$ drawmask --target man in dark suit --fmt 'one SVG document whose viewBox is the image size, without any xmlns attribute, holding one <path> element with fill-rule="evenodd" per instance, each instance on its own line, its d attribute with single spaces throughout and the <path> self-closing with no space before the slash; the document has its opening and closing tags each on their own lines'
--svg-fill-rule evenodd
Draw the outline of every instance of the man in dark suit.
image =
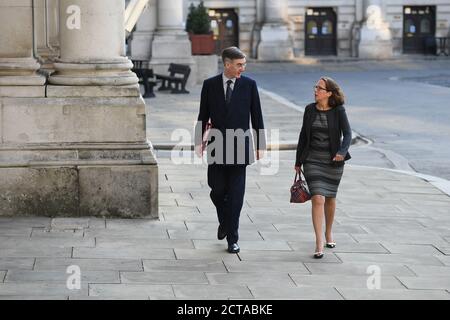
<svg viewBox="0 0 450 320">
<path fill-rule="evenodd" d="M 219 240 L 227 238 L 229 253 L 239 253 L 238 237 L 239 219 L 244 200 L 246 171 L 246 166 L 255 162 L 254 143 L 256 148 L 256 161 L 263 157 L 266 146 L 263 118 L 256 82 L 248 77 L 241 76 L 246 66 L 246 55 L 236 47 L 231 47 L 223 50 L 222 55 L 224 69 L 223 73 L 204 81 L 201 94 L 200 108 L 195 136 L 195 152 L 201 158 L 204 150 L 203 141 L 208 140 L 207 152 L 208 162 L 208 184 L 211 189 L 210 196 L 216 208 L 219 222 L 217 236 Z M 211 124 L 211 129 L 207 131 L 207 123 Z M 252 130 L 249 129 L 251 120 Z"/>
</svg>

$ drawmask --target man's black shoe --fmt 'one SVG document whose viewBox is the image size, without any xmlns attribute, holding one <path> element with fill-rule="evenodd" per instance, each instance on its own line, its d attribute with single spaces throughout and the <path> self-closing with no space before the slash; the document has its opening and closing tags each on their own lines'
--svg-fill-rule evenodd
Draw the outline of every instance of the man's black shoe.
<svg viewBox="0 0 450 320">
<path fill-rule="evenodd" d="M 218 230 L 217 232 L 217 236 L 218 240 L 223 240 L 227 235 L 226 231 L 225 230 L 222 225 L 219 224 Z"/>
<path fill-rule="evenodd" d="M 238 253 L 240 252 L 240 248 L 238 244 L 236 243 L 234 243 L 228 246 L 228 252 L 231 253 Z"/>
</svg>

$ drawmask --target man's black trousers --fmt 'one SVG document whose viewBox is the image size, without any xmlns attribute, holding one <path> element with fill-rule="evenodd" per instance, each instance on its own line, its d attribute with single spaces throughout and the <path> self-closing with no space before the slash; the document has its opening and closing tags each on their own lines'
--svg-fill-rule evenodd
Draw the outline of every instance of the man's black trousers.
<svg viewBox="0 0 450 320">
<path fill-rule="evenodd" d="M 212 164 L 208 166 L 208 184 L 211 189 L 210 196 L 217 210 L 218 219 L 220 224 L 224 227 L 227 232 L 227 240 L 228 244 L 238 243 L 237 242 L 239 238 L 238 231 L 240 214 L 243 204 L 245 190 L 246 170 L 246 165 L 226 165 Z"/>
</svg>

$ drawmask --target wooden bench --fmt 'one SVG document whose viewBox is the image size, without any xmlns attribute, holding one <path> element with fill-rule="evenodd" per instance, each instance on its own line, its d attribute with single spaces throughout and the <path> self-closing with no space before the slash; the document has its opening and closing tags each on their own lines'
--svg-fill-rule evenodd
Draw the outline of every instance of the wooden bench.
<svg viewBox="0 0 450 320">
<path fill-rule="evenodd" d="M 144 63 L 148 63 L 148 61 L 146 60 L 132 60 L 134 66 L 131 70 L 136 73 L 136 74 L 139 79 L 139 84 L 143 84 L 145 91 L 144 95 L 142 96 L 145 98 L 150 98 L 155 97 L 155 95 L 153 89 L 157 84 L 157 80 L 155 78 L 154 74 L 153 69 L 144 67 Z"/>
<path fill-rule="evenodd" d="M 184 65 L 180 64 L 170 63 L 168 70 L 169 75 L 155 74 L 157 79 L 162 80 L 161 86 L 158 90 L 160 91 L 165 90 L 171 90 L 171 92 L 176 94 L 181 93 L 190 93 L 186 89 L 186 84 L 191 71 L 191 69 L 188 65 Z"/>
</svg>

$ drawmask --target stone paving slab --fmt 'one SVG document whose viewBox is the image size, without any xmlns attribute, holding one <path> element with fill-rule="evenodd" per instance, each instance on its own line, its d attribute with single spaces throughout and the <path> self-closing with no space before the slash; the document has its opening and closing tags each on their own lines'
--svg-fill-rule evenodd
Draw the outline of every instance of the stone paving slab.
<svg viewBox="0 0 450 320">
<path fill-rule="evenodd" d="M 4 258 L 0 257 L 0 270 L 7 270 L 20 269 L 29 270 L 33 269 L 34 264 L 36 259 L 34 258 L 12 258 L 8 257 Z"/>
<path fill-rule="evenodd" d="M 3 249 L 16 248 L 21 247 L 25 248 L 29 247 L 31 248 L 35 246 L 45 248 L 43 247 L 51 248 L 49 247 L 60 248 L 83 247 L 95 247 L 95 238 L 69 238 L 65 239 L 61 238 L 46 238 L 42 237 L 32 238 L 28 237 L 26 238 L 22 237 L 10 236 L 0 236 L 0 250 Z"/>
<path fill-rule="evenodd" d="M 326 247 L 326 252 L 345 253 L 345 252 L 362 253 L 390 253 L 385 247 L 378 243 L 364 243 L 344 242 L 338 241 L 340 242 L 336 242 L 336 247 L 331 249 Z M 288 241 L 289 245 L 293 250 L 305 252 L 309 249 L 315 245 L 315 242 L 298 242 Z"/>
<path fill-rule="evenodd" d="M 185 271 L 181 273 L 175 272 L 151 272 L 148 271 L 144 272 L 121 272 L 120 275 L 122 283 L 139 283 L 143 284 L 147 283 L 152 284 L 209 284 L 208 280 L 204 272 L 189 271 Z"/>
<path fill-rule="evenodd" d="M 113 299 L 126 297 L 129 299 L 162 299 L 164 298 L 169 299 L 173 299 L 174 297 L 173 289 L 171 285 L 160 285 L 138 284 L 89 284 L 89 296 L 96 297 L 103 297 L 106 299 Z"/>
<path fill-rule="evenodd" d="M 420 277 L 425 276 L 432 275 L 437 277 L 446 276 L 450 276 L 450 266 L 427 266 L 413 265 L 409 265 L 408 267 L 414 274 L 415 275 Z"/>
<path fill-rule="evenodd" d="M 72 259 L 50 258 L 37 258 L 33 270 L 40 271 L 66 271 L 69 266 L 74 265 L 79 266 L 82 272 L 87 271 L 143 271 L 143 266 L 141 260 L 135 259 L 136 260 L 128 259 Z"/>
<path fill-rule="evenodd" d="M 115 237 L 120 239 L 129 238 L 141 238 L 150 240 L 153 239 L 169 239 L 166 228 L 160 227 L 162 228 L 151 230 L 137 230 L 131 231 L 132 228 L 126 229 L 119 229 L 115 230 L 105 229 L 87 229 L 85 232 L 85 237 Z"/>
<path fill-rule="evenodd" d="M 73 253 L 73 258 L 92 258 L 127 259 L 175 259 L 175 257 L 173 249 L 157 249 L 146 246 L 141 246 L 137 247 L 132 245 L 128 246 L 124 246 L 116 247 L 112 246 L 105 248 L 74 248 Z"/>
<path fill-rule="evenodd" d="M 51 228 L 58 229 L 83 229 L 89 227 L 89 218 L 53 218 L 51 222 Z"/>
<path fill-rule="evenodd" d="M 306 263 L 305 264 L 306 268 L 314 275 L 332 275 L 336 276 L 355 275 L 366 275 L 367 278 L 371 273 L 369 267 L 373 266 L 375 263 L 365 262 L 344 262 L 337 264 Z M 377 262 L 376 264 L 380 269 L 381 275 L 390 276 L 415 276 L 415 275 L 411 268 L 406 266 L 402 263 L 385 263 Z"/>
<path fill-rule="evenodd" d="M 305 266 L 303 263 L 299 262 L 275 261 L 265 261 L 262 263 L 259 261 L 240 261 L 236 262 L 226 261 L 224 263 L 228 272 L 233 273 L 239 273 L 250 272 L 267 273 L 271 272 L 278 273 L 289 273 L 306 274 L 310 274 L 309 270 Z"/>
<path fill-rule="evenodd" d="M 62 295 L 58 296 L 49 296 L 45 295 L 33 296 L 26 296 L 22 295 L 18 296 L 13 296 L 15 295 L 9 296 L 5 295 L 5 296 L 0 295 L 0 300 L 26 300 L 24 301 L 32 300 L 34 301 L 39 300 L 43 300 L 47 301 L 54 300 L 67 300 L 70 298 L 67 296 Z"/>
<path fill-rule="evenodd" d="M 345 299 L 352 300 L 450 300 L 450 294 L 443 290 L 427 290 L 387 289 L 373 290 L 367 289 L 343 288 L 337 287 L 336 289 Z"/>
<path fill-rule="evenodd" d="M 302 287 L 302 286 L 325 287 L 339 287 L 356 288 L 367 289 L 368 276 L 346 275 L 339 275 L 338 277 L 335 275 L 327 275 L 323 274 L 315 275 L 306 275 L 291 273 L 290 276 L 293 280 L 297 286 Z M 380 278 L 380 282 L 383 289 L 402 289 L 406 288 L 403 285 L 396 277 L 387 275 L 382 275 Z"/>
<path fill-rule="evenodd" d="M 448 255 L 442 256 L 442 255 L 440 256 L 435 256 L 446 266 L 450 266 L 450 256 Z"/>
<path fill-rule="evenodd" d="M 29 237 L 31 234 L 33 229 L 31 228 L 33 227 L 21 227 L 23 226 L 15 227 L 13 226 L 10 228 L 3 225 L 4 226 L 0 226 L 0 234 L 3 236 L 18 236 Z"/>
<path fill-rule="evenodd" d="M 382 244 L 390 253 L 397 254 L 395 253 L 403 254 L 407 254 L 428 255 L 439 255 L 443 254 L 432 245 L 403 245 L 387 243 L 383 242 Z"/>
<path fill-rule="evenodd" d="M 193 260 L 181 259 L 179 260 L 143 260 L 143 264 L 145 272 L 156 272 L 160 271 L 173 272 L 178 272 L 183 275 L 186 272 L 227 272 L 227 268 L 222 260 Z M 228 261 L 225 263 L 233 263 Z"/>
<path fill-rule="evenodd" d="M 247 250 L 264 250 L 287 251 L 293 251 L 286 241 L 268 241 L 260 240 L 258 241 L 240 240 L 239 245 Z M 220 243 L 216 240 L 193 240 L 195 249 L 212 249 L 219 250 L 223 249 L 224 245 L 223 243 Z"/>
<path fill-rule="evenodd" d="M 397 277 L 408 289 L 437 289 L 450 290 L 450 274 L 444 276 L 438 276 L 434 275 L 430 276 L 429 275 L 425 276 L 411 277 Z"/>
<path fill-rule="evenodd" d="M 9 270 L 4 281 L 6 283 L 24 283 L 43 282 L 50 283 L 54 282 L 65 283 L 70 275 L 63 270 L 59 271 L 39 271 L 17 270 Z M 81 283 L 120 283 L 119 275 L 119 271 L 107 271 L 103 270 L 99 271 L 87 271 L 83 269 L 81 271 Z"/>
<path fill-rule="evenodd" d="M 333 288 L 328 288 L 320 287 L 322 288 L 310 287 L 285 287 L 283 288 L 267 286 L 249 286 L 249 288 L 255 298 L 255 299 L 268 300 L 313 300 L 343 300 L 343 298 L 338 291 Z"/>
<path fill-rule="evenodd" d="M 442 266 L 443 264 L 436 256 L 430 255 L 423 255 L 401 254 L 383 254 L 361 253 L 338 253 L 334 254 L 343 262 L 367 262 L 375 264 L 379 262 L 394 263 L 402 263 L 414 265 L 423 265 L 438 266 Z"/>
<path fill-rule="evenodd" d="M 237 254 L 229 254 L 227 251 L 227 247 L 226 242 L 224 242 L 222 250 L 197 249 L 174 249 L 175 253 L 177 259 L 196 260 L 212 259 L 212 260 L 235 261 L 239 261 L 239 258 Z"/>
<path fill-rule="evenodd" d="M 77 290 L 68 290 L 66 284 L 66 280 L 60 283 L 44 282 L 20 283 L 0 283 L 0 298 L 3 296 L 15 296 L 19 298 L 23 296 L 27 296 L 30 297 L 34 296 L 38 297 L 42 295 L 51 296 L 67 296 L 71 295 L 76 296 L 88 296 L 88 290 L 87 285 L 81 285 L 81 289 Z"/>
<path fill-rule="evenodd" d="M 335 254 L 325 254 L 323 258 L 319 260 L 313 258 L 313 253 L 300 252 L 292 251 L 257 251 L 256 250 L 250 251 L 246 251 L 241 248 L 241 252 L 239 254 L 240 259 L 244 261 L 258 261 L 263 264 L 267 261 L 276 261 L 299 262 L 305 262 L 330 263 L 337 263 L 341 262 Z"/>
<path fill-rule="evenodd" d="M 403 234 L 400 234 L 401 228 L 396 232 L 389 233 L 355 234 L 353 235 L 354 239 L 359 242 L 387 242 L 399 244 L 415 244 L 419 245 L 434 244 L 447 244 L 444 238 L 441 237 L 430 232 L 426 234 L 409 233 L 406 229 Z"/>
<path fill-rule="evenodd" d="M 191 297 L 195 297 L 195 299 L 252 299 L 253 296 L 249 289 L 245 286 L 229 285 L 173 285 L 173 289 L 177 298 L 181 298 L 183 299 Z"/>
<path fill-rule="evenodd" d="M 291 230 L 287 231 L 259 231 L 263 239 L 269 241 L 277 240 L 300 241 L 308 241 L 315 238 L 313 230 L 311 230 L 308 232 L 298 232 Z M 334 233 L 334 239 L 336 242 L 355 243 L 354 236 L 346 233 Z"/>
<path fill-rule="evenodd" d="M 215 285 L 246 285 L 244 286 L 260 285 L 263 281 L 266 286 L 281 287 L 295 287 L 296 285 L 287 272 L 282 273 L 278 273 L 272 272 L 273 273 L 257 272 L 247 272 L 243 273 L 237 272 L 231 273 L 206 273 L 207 278 L 210 284 Z"/>
<path fill-rule="evenodd" d="M 194 245 L 192 241 L 181 240 L 167 239 L 152 239 L 152 241 L 145 241 L 141 239 L 119 239 L 115 237 L 96 237 L 96 243 L 98 248 L 115 248 L 131 246 L 137 246 L 135 247 L 143 246 L 150 250 L 154 248 L 190 248 L 194 248 Z"/>
<path fill-rule="evenodd" d="M 186 239 L 201 240 L 199 239 L 210 240 L 217 239 L 217 229 L 215 228 L 209 231 L 207 230 L 194 230 L 190 231 L 184 230 L 168 230 L 169 235 L 171 239 Z M 239 233 L 239 238 L 242 240 L 251 240 L 255 241 L 258 240 L 263 240 L 258 230 L 245 230 Z"/>
<path fill-rule="evenodd" d="M 50 226 L 52 218 L 42 217 L 0 217 L 0 229 L 4 228 L 8 229 L 9 228 L 19 227 L 22 226 L 27 228 L 34 227 L 46 227 Z"/>
<path fill-rule="evenodd" d="M 70 239 L 75 239 L 73 238 L 79 239 L 84 237 L 84 230 L 50 230 L 42 228 L 33 228 L 32 231 L 31 238 L 38 238 L 57 239 L 61 239 L 65 240 Z"/>
<path fill-rule="evenodd" d="M 17 246 L 9 248 L 0 248 L 0 258 L 6 257 L 10 258 L 11 257 L 15 257 L 19 258 L 26 257 L 71 257 L 73 248 L 67 248 L 45 247 L 38 247 L 31 244 Z"/>
</svg>

